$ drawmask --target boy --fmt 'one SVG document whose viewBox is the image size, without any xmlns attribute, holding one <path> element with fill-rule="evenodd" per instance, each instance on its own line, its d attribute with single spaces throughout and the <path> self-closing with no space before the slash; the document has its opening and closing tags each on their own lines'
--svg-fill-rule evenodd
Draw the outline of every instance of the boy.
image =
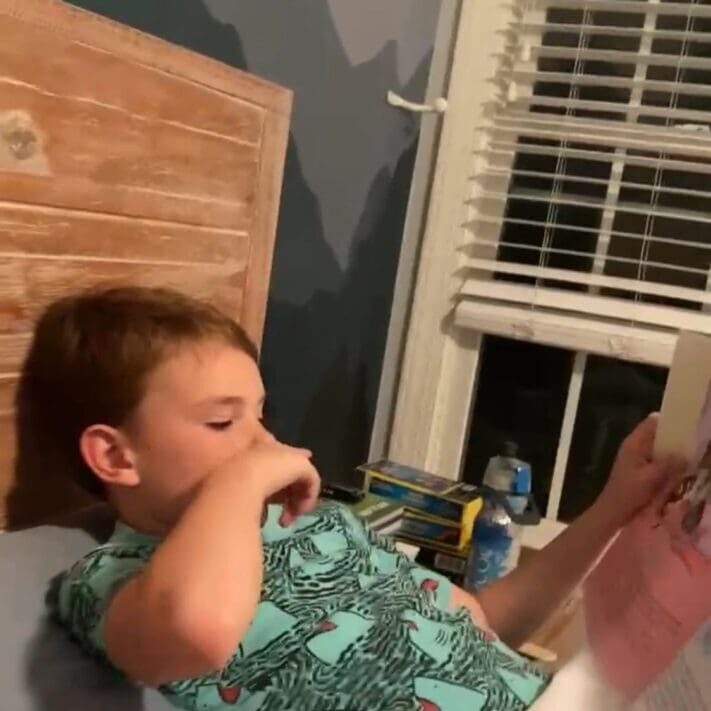
<svg viewBox="0 0 711 711">
<path fill-rule="evenodd" d="M 547 678 L 508 649 L 526 640 L 573 589 L 619 527 L 655 494 L 668 472 L 650 457 L 655 421 L 647 420 L 623 443 L 605 491 L 595 505 L 532 562 L 481 592 L 477 599 L 396 554 L 390 544 L 367 534 L 347 510 L 332 504 L 317 506 L 319 480 L 308 451 L 277 442 L 261 423 L 264 393 L 253 346 L 236 324 L 211 307 L 170 291 L 124 288 L 89 293 L 55 302 L 39 320 L 25 368 L 26 391 L 37 409 L 46 414 L 45 429 L 70 462 L 80 485 L 107 498 L 120 520 L 112 538 L 64 574 L 57 595 L 57 616 L 85 650 L 111 664 L 137 683 L 159 687 L 176 706 L 187 709 L 370 711 L 377 709 L 505 710 L 530 708 L 547 684 Z"/>
</svg>

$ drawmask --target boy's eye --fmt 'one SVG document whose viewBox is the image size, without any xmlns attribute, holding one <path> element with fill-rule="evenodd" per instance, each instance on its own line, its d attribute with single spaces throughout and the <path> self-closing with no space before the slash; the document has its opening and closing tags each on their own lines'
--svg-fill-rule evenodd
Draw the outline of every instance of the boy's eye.
<svg viewBox="0 0 711 711">
<path fill-rule="evenodd" d="M 233 420 L 227 420 L 223 421 L 219 421 L 206 423 L 208 427 L 214 430 L 220 431 L 228 429 L 233 423 Z"/>
</svg>

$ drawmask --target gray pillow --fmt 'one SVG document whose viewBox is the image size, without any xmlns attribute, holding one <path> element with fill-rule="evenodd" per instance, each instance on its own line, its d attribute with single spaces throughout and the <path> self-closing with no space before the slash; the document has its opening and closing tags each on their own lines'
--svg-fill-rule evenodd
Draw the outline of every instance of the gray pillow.
<svg viewBox="0 0 711 711">
<path fill-rule="evenodd" d="M 173 707 L 154 691 L 143 691 L 129 685 L 107 669 L 86 657 L 47 614 L 44 600 L 50 579 L 93 548 L 107 529 L 105 519 L 93 517 L 83 521 L 84 527 L 43 526 L 18 532 L 0 534 L 0 688 L 2 696 L 1 708 L 16 711 L 167 711 Z"/>
</svg>

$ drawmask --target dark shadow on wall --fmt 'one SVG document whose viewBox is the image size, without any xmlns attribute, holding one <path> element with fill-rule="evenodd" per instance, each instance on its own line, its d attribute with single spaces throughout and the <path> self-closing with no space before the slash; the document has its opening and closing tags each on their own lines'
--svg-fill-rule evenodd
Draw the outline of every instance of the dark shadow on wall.
<svg viewBox="0 0 711 711">
<path fill-rule="evenodd" d="M 426 84 L 431 57 L 426 57 L 405 87 L 400 87 L 397 75 L 397 46 L 389 42 L 376 57 L 355 67 L 349 64 L 326 12 L 318 21 L 323 31 L 334 35 L 332 74 L 338 76 L 349 115 L 354 116 L 352 131 L 364 136 L 381 134 L 388 125 L 388 143 L 402 151 L 397 160 L 382 155 L 363 205 L 359 223 L 347 242 L 351 245 L 345 271 L 339 265 L 329 244 L 340 236 L 325 235 L 321 215 L 322 206 L 304 178 L 297 148 L 290 146 L 267 316 L 262 365 L 271 402 L 270 413 L 274 432 L 283 439 L 309 446 L 324 477 L 334 481 L 346 481 L 354 466 L 366 459 L 374 416 L 396 274 L 417 143 L 417 122 L 405 113 L 397 114 L 394 124 L 388 106 L 373 97 L 385 96 L 385 87 L 398 89 L 406 95 L 418 95 Z M 333 181 L 348 195 L 349 165 L 335 165 Z M 373 107 L 373 112 L 363 111 L 363 106 Z"/>
<path fill-rule="evenodd" d="M 416 149 L 413 142 L 401 157 L 392 176 L 387 168 L 383 168 L 371 186 L 357 233 L 354 252 L 339 287 L 333 291 L 318 291 L 303 308 L 275 300 L 270 301 L 264 347 L 264 374 L 277 402 L 273 416 L 273 426 L 278 435 L 292 441 L 305 443 L 313 449 L 316 463 L 324 477 L 336 481 L 347 481 L 351 470 L 366 457 L 376 402 L 396 270 Z M 283 398 L 300 394 L 311 385 L 315 390 L 300 421 L 289 418 L 290 408 L 284 406 Z M 285 353 L 293 353 L 293 358 L 283 358 Z"/>
<path fill-rule="evenodd" d="M 284 290 L 273 286 L 268 307 L 262 366 L 271 401 L 268 415 L 276 435 L 284 439 L 309 446 L 314 452 L 314 460 L 325 479 L 347 482 L 354 467 L 366 459 L 375 410 L 396 274 L 417 145 L 416 123 L 403 113 L 400 143 L 406 146 L 392 170 L 384 159 L 369 189 L 354 236 L 345 273 L 341 270 L 325 237 L 317 199 L 302 174 L 297 147 L 290 145 L 272 279 L 274 286 L 297 279 L 314 291 L 305 304 L 294 304 L 279 296 Z M 365 67 L 354 68 L 344 80 L 351 95 L 370 92 L 370 81 L 383 82 L 382 73 L 396 81 L 394 46 L 388 46 Z M 403 91 L 407 95 L 416 94 L 425 84 L 431 58 L 427 57 Z M 377 120 L 368 122 L 366 130 L 378 130 Z M 343 190 L 347 190 L 347 179 L 342 179 Z"/>
</svg>

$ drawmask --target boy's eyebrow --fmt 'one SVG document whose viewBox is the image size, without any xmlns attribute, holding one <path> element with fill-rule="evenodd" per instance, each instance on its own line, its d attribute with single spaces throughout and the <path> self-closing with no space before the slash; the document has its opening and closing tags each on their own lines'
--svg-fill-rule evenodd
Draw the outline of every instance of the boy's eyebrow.
<svg viewBox="0 0 711 711">
<path fill-rule="evenodd" d="M 238 396 L 224 396 L 222 397 L 214 397 L 208 398 L 198 403 L 200 406 L 209 405 L 239 405 L 243 406 L 245 403 L 245 398 Z M 265 401 L 265 396 L 262 396 L 258 402 L 259 405 L 263 405 Z"/>
</svg>

